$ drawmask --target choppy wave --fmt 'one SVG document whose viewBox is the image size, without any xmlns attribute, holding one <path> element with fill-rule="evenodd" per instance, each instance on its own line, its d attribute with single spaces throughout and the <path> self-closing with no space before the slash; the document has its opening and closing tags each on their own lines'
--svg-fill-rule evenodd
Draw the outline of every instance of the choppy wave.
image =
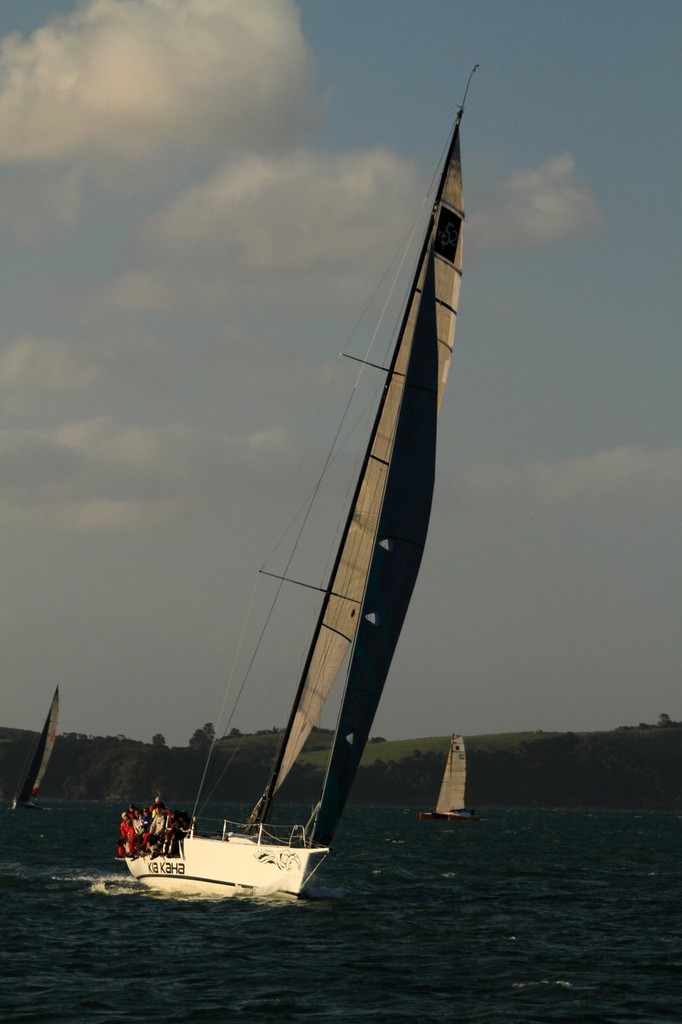
<svg viewBox="0 0 682 1024">
<path fill-rule="evenodd" d="M 221 898 L 159 892 L 140 886 L 114 858 L 118 808 L 94 805 L 60 805 L 58 815 L 42 816 L 39 825 L 7 814 L 0 869 L 3 904 L 3 985 L 0 991 L 0 1019 L 4 1022 L 109 1024 L 151 1015 L 167 1023 L 228 1022 L 239 1012 L 249 1021 L 374 1022 L 441 1022 L 449 1024 L 614 1024 L 678 1022 L 681 993 L 679 816 L 654 813 L 489 812 L 480 827 L 463 829 L 443 823 L 419 823 L 417 810 L 350 808 L 333 854 L 316 880 L 310 898 L 298 901 L 270 896 Z"/>
</svg>

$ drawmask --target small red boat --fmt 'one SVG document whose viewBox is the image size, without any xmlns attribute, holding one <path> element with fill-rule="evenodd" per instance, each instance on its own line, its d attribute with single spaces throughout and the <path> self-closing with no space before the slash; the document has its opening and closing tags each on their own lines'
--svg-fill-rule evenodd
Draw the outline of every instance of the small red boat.
<svg viewBox="0 0 682 1024">
<path fill-rule="evenodd" d="M 463 809 L 461 810 L 454 810 L 444 813 L 439 813 L 435 811 L 431 812 L 420 812 L 420 820 L 435 820 L 440 819 L 462 821 L 480 821 L 480 818 L 474 809 L 468 810 Z"/>
</svg>

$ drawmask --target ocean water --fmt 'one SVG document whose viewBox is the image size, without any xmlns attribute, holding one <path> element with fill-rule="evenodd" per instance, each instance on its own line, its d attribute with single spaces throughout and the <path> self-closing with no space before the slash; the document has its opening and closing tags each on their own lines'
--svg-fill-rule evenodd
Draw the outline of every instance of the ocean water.
<svg viewBox="0 0 682 1024">
<path fill-rule="evenodd" d="M 0 882 L 2 899 L 0 958 L 0 1021 L 108 1024 L 126 1021 L 198 1022 L 267 1021 L 505 1024 L 682 1022 L 682 818 L 675 814 L 622 812 L 488 811 L 480 823 L 419 822 L 416 808 L 350 808 L 312 899 L 171 898 L 140 887 L 114 858 L 120 808 L 112 805 L 58 804 L 42 812 L 12 812 L 1 806 Z"/>
</svg>

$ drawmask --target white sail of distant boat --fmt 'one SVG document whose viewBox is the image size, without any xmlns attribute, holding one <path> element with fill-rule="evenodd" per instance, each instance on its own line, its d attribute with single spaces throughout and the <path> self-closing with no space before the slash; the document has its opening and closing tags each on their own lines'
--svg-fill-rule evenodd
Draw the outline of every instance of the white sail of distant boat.
<svg viewBox="0 0 682 1024">
<path fill-rule="evenodd" d="M 480 820 L 474 809 L 466 809 L 465 796 L 467 772 L 466 751 L 464 739 L 461 735 L 452 734 L 445 769 L 437 802 L 434 811 L 420 813 L 420 819 L 425 820 L 446 819 L 450 820 L 473 821 Z"/>
<path fill-rule="evenodd" d="M 55 691 L 43 729 L 32 752 L 29 767 L 23 774 L 13 800 L 13 809 L 39 809 L 40 805 L 37 802 L 38 793 L 54 746 L 57 730 L 59 707 L 59 687 Z"/>
<path fill-rule="evenodd" d="M 328 855 L 367 742 L 420 567 L 429 522 L 435 473 L 436 424 L 453 348 L 462 270 L 462 234 L 463 212 L 460 152 L 461 105 L 457 116 L 393 352 L 362 465 L 282 741 L 268 782 L 247 823 L 221 822 L 217 829 L 195 818 L 173 857 L 144 850 L 126 860 L 132 875 L 149 886 L 219 894 L 274 892 L 301 895 Z M 309 821 L 283 827 L 273 824 L 272 812 L 282 784 L 293 765 L 345 665 L 345 682 L 322 789 Z"/>
</svg>

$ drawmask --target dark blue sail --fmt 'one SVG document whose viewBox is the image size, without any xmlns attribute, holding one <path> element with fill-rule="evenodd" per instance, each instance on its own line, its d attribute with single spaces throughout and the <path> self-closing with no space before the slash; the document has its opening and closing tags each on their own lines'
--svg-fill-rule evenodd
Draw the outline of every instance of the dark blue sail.
<svg viewBox="0 0 682 1024">
<path fill-rule="evenodd" d="M 16 795 L 13 801 L 13 808 L 33 808 L 38 806 L 35 801 L 52 751 L 56 735 L 59 703 L 59 688 L 57 687 L 42 731 L 35 746 L 29 767 L 22 779 Z"/>
<path fill-rule="evenodd" d="M 438 352 L 433 250 L 429 257 L 413 338 L 377 534 L 336 733 L 322 795 L 314 827 L 313 842 L 329 844 L 342 813 L 358 767 L 384 686 L 418 574 L 429 524 L 435 473 L 438 377 Z"/>
</svg>

